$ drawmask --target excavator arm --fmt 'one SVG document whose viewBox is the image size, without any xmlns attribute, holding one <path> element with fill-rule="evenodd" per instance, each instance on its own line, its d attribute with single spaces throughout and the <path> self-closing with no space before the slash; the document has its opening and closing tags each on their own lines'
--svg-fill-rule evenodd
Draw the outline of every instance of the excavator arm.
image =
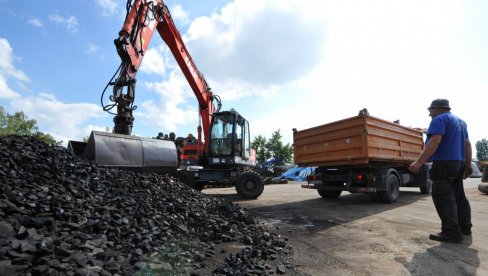
<svg viewBox="0 0 488 276">
<path fill-rule="evenodd" d="M 136 0 L 132 1 L 128 0 L 128 12 L 124 24 L 117 38 L 114 42 L 121 60 L 120 74 L 114 83 L 114 90 L 112 100 L 117 104 L 117 114 L 114 119 L 115 125 L 115 133 L 130 135 L 134 119 L 132 115 L 135 92 L 136 76 L 153 35 L 156 30 L 169 48 L 198 100 L 199 108 L 199 113 L 203 127 L 204 138 L 206 142 L 203 146 L 203 151 L 208 153 L 210 133 L 210 126 L 212 114 L 220 109 L 220 98 L 213 94 L 202 74 L 197 68 L 186 47 L 166 5 L 163 0 Z M 201 134 L 202 127 L 198 126 L 198 140 L 200 144 L 202 140 Z M 216 108 L 214 104 L 215 100 L 218 104 Z"/>
</svg>

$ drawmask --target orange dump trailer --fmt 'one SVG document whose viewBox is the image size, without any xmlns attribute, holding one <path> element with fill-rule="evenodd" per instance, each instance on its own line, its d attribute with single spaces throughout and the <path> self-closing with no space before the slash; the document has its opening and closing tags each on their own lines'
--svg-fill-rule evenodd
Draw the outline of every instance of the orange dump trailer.
<svg viewBox="0 0 488 276">
<path fill-rule="evenodd" d="M 430 164 L 425 165 L 418 174 L 413 174 L 408 171 L 408 167 L 418 156 L 424 148 L 422 131 L 404 126 L 372 116 L 366 110 L 362 110 L 357 116 L 302 130 L 293 129 L 294 147 L 294 162 L 300 166 L 315 166 L 316 170 L 308 179 L 308 183 L 302 187 L 317 189 L 319 195 L 325 198 L 338 198 L 343 191 L 368 193 L 372 199 L 390 203 L 397 201 L 400 191 L 400 187 L 419 187 L 421 192 L 426 194 L 431 192 L 431 182 L 428 177 L 428 171 Z"/>
</svg>

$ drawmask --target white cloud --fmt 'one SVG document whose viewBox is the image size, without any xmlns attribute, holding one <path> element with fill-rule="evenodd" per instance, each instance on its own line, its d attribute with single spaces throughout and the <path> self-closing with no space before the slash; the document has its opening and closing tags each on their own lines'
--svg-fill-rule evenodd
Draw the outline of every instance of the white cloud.
<svg viewBox="0 0 488 276">
<path fill-rule="evenodd" d="M 385 4 L 357 3 L 354 9 L 345 3 L 330 2 L 326 9 L 327 26 L 327 44 L 324 49 L 325 58 L 313 73 L 301 81 L 301 86 L 308 89 L 313 97 L 335 102 L 348 103 L 350 107 L 360 108 L 360 104 L 370 108 L 377 107 L 377 111 L 369 110 L 375 114 L 398 114 L 399 108 L 405 108 L 403 117 L 408 115 L 407 103 L 412 107 L 421 103 L 423 107 L 430 102 L 432 94 L 455 95 L 467 80 L 459 44 L 456 37 L 463 20 L 462 10 L 457 3 L 441 4 L 419 9 L 415 3 L 391 3 Z M 330 91 L 335 97 L 329 99 L 323 91 Z"/>
<path fill-rule="evenodd" d="M 146 82 L 145 85 L 149 90 L 159 96 L 159 100 L 149 100 L 140 104 L 134 116 L 140 118 L 147 124 L 164 130 L 175 131 L 177 127 L 189 123 L 197 124 L 198 114 L 196 100 L 190 100 L 190 102 L 195 102 L 194 106 L 188 104 L 188 99 L 194 98 L 189 86 L 185 79 L 174 70 L 166 81 L 158 82 Z"/>
<path fill-rule="evenodd" d="M 280 82 L 276 98 L 255 115 L 252 111 L 249 117 L 254 136 L 263 132 L 269 137 L 274 129 L 269 129 L 270 125 L 281 129 L 287 141 L 291 141 L 291 128 L 302 129 L 349 117 L 355 116 L 360 109 L 367 107 L 371 115 L 392 121 L 398 119 L 405 125 L 415 127 L 427 127 L 430 121 L 426 108 L 434 98 L 448 98 L 455 107 L 452 111 L 467 120 L 472 141 L 477 141 L 485 136 L 483 122 L 473 110 L 484 110 L 483 103 L 488 102 L 488 85 L 484 79 L 479 77 L 480 72 L 487 72 L 486 65 L 476 64 L 477 70 L 475 74 L 469 61 L 476 60 L 483 56 L 472 56 L 462 37 L 469 19 L 461 2 L 425 1 L 419 9 L 419 2 L 396 2 L 373 1 L 363 2 L 327 1 L 323 11 L 324 24 L 326 28 L 322 35 L 325 43 L 320 50 L 323 54 L 323 58 L 317 57 L 317 64 L 313 69 L 291 83 Z M 263 47 L 262 52 L 273 51 L 273 48 Z M 252 110 L 258 109 L 253 105 Z"/>
<path fill-rule="evenodd" d="M 0 74 L 0 99 L 12 99 L 20 97 L 20 94 L 14 91 L 8 86 L 7 81 L 4 77 L 4 76 Z"/>
<path fill-rule="evenodd" d="M 247 98 L 251 98 L 255 97 L 260 98 L 268 98 L 274 96 L 278 93 L 280 89 L 280 85 L 263 85 L 259 83 L 251 83 L 245 80 L 233 79 L 227 79 L 222 82 L 216 81 L 212 82 L 211 88 L 213 93 L 220 96 L 224 104 L 232 101 L 236 101 L 241 100 Z M 225 104 L 225 106 L 229 107 L 229 104 Z"/>
<path fill-rule="evenodd" d="M 163 57 L 163 47 L 158 47 L 156 48 L 151 48 L 146 51 L 144 57 L 143 61 L 140 68 L 140 71 L 146 73 L 151 74 L 155 74 L 160 76 L 164 76 L 166 69 L 165 71 L 166 66 Z"/>
<path fill-rule="evenodd" d="M 19 98 L 11 101 L 11 107 L 15 110 L 22 110 L 28 117 L 36 120 L 39 128 L 43 132 L 51 134 L 57 140 L 62 140 L 66 143 L 68 139 L 80 139 L 88 135 L 87 128 L 85 124 L 91 120 L 102 117 L 103 113 L 98 105 L 87 103 L 64 103 L 58 100 L 54 95 L 46 93 L 41 93 L 35 96 Z M 105 129 L 105 127 L 100 127 L 97 129 Z"/>
<path fill-rule="evenodd" d="M 55 15 L 49 15 L 49 20 L 59 25 L 64 25 L 69 31 L 73 32 L 77 32 L 78 30 L 78 26 L 79 26 L 77 18 L 74 16 L 72 16 L 64 17 L 58 14 L 53 14 Z"/>
<path fill-rule="evenodd" d="M 190 22 L 189 15 L 180 5 L 174 5 L 170 10 L 173 20 L 180 22 L 186 25 L 187 24 Z"/>
<path fill-rule="evenodd" d="M 123 13 L 125 16 L 125 12 L 122 11 L 121 6 L 126 7 L 119 2 L 121 1 L 113 0 L 95 0 L 95 2 L 102 10 L 102 15 L 106 16 L 110 16 Z"/>
<path fill-rule="evenodd" d="M 99 48 L 98 46 L 93 44 L 89 43 L 86 50 L 85 49 L 85 53 L 89 54 L 93 54 L 98 52 Z"/>
<path fill-rule="evenodd" d="M 284 85 L 304 76 L 319 63 L 323 54 L 324 25 L 317 16 L 304 17 L 304 5 L 295 1 L 246 1 L 236 0 L 210 16 L 197 18 L 192 22 L 186 35 L 188 47 L 200 69 L 213 83 L 237 83 L 233 90 L 236 98 L 248 95 L 250 90 L 245 91 L 241 87 L 243 83 L 265 90 L 277 85 Z M 254 95 L 260 96 L 258 89 L 254 89 L 258 92 Z"/>
<path fill-rule="evenodd" d="M 353 116 L 362 108 L 368 108 L 371 115 L 388 120 L 399 119 L 404 126 L 426 127 L 430 120 L 425 108 L 433 98 L 450 98 L 454 112 L 467 120 L 473 142 L 486 137 L 483 124 L 475 110 L 484 110 L 483 103 L 488 101 L 488 86 L 484 77 L 487 72 L 486 64 L 478 61 L 488 59 L 485 51 L 473 52 L 468 49 L 484 49 L 482 45 L 466 45 L 475 42 L 474 38 L 466 40 L 468 20 L 474 25 L 479 18 L 468 15 L 464 1 L 399 2 L 395 1 L 324 1 L 324 8 L 318 9 L 314 1 L 280 1 L 236 0 L 209 15 L 194 19 L 189 25 L 188 32 L 180 31 L 191 55 L 199 69 L 203 73 L 214 93 L 222 97 L 224 109 L 235 108 L 250 120 L 252 136 L 260 134 L 270 137 L 273 130 L 280 129 L 285 142 L 292 142 L 292 128 L 302 129 Z M 177 80 L 149 84 L 149 88 L 159 93 L 161 99 L 139 104 L 141 114 L 152 124 L 157 124 L 164 130 L 184 127 L 181 121 L 193 94 L 173 59 L 165 56 L 168 50 L 152 52 L 161 56 L 166 65 L 166 74 Z M 171 11 L 175 17 L 178 11 Z M 189 124 L 197 124 L 190 120 Z"/>
<path fill-rule="evenodd" d="M 156 101 L 148 100 L 139 105 L 140 109 L 135 116 L 139 118 L 152 128 L 155 128 L 167 132 L 171 131 L 176 132 L 178 128 L 187 124 L 194 124 L 196 130 L 198 115 L 198 111 L 190 107 L 182 108 L 172 104 L 170 102 Z M 183 134 L 179 132 L 178 136 L 182 136 Z"/>
<path fill-rule="evenodd" d="M 101 109 L 97 104 L 79 103 L 64 103 L 59 100 L 52 94 L 44 93 L 27 97 L 23 97 L 20 93 L 12 90 L 8 85 L 7 81 L 11 79 L 17 81 L 17 85 L 26 91 L 28 88 L 24 84 L 30 81 L 29 77 L 22 71 L 16 68 L 14 64 L 15 57 L 8 41 L 4 38 L 0 38 L 0 99 L 5 100 L 13 112 L 22 111 L 30 118 L 35 119 L 39 128 L 42 132 L 51 134 L 58 141 L 63 140 L 65 145 L 69 139 L 81 139 L 89 134 L 91 129 L 106 129 L 103 127 L 85 126 L 86 123 L 100 117 L 104 116 Z"/>
<path fill-rule="evenodd" d="M 40 19 L 36 18 L 32 18 L 28 20 L 28 23 L 35 27 L 43 27 L 43 23 Z"/>
<path fill-rule="evenodd" d="M 359 109 L 367 107 L 372 115 L 389 120 L 401 119 L 402 124 L 425 127 L 430 121 L 425 109 L 432 99 L 441 97 L 450 99 L 455 113 L 466 119 L 474 142 L 487 136 L 480 114 L 488 100 L 486 76 L 488 58 L 484 45 L 473 32 L 478 28 L 486 39 L 482 15 L 487 13 L 481 8 L 477 17 L 467 13 L 465 1 L 335 1 L 323 1 L 324 8 L 317 8 L 316 1 L 272 0 L 236 0 L 206 16 L 187 21 L 189 14 L 176 4 L 170 10 L 176 21 L 185 27 L 179 29 L 192 57 L 214 92 L 223 98 L 224 109 L 235 108 L 250 120 L 252 136 L 262 134 L 268 137 L 279 127 L 286 142 L 291 142 L 291 127 L 301 129 L 356 115 Z M 136 125 L 156 126 L 165 132 L 178 130 L 188 125 L 197 126 L 197 105 L 192 91 L 166 46 L 162 44 L 148 50 L 140 71 L 147 74 L 139 74 L 139 87 L 145 84 L 153 99 L 135 103 L 140 107 L 135 111 Z M 0 98 L 17 98 L 21 95 L 6 84 L 13 79 L 22 82 L 30 80 L 25 73 L 14 67 L 15 58 L 7 41 L 0 39 Z M 84 104 L 64 104 L 59 100 L 43 96 L 43 103 L 62 112 L 50 115 L 60 119 L 70 108 L 76 112 L 84 108 Z M 105 15 L 125 14 L 125 6 L 114 0 L 94 0 Z M 49 20 L 75 29 L 79 26 L 76 18 L 56 15 Z M 88 120 L 72 121 L 83 132 Z M 94 115 L 101 108 L 89 105 L 86 109 Z M 96 45 L 88 45 L 88 53 L 97 50 Z M 66 132 L 56 130 L 59 135 L 73 131 L 70 126 Z M 27 98 L 30 104 L 36 103 L 33 98 Z M 21 97 L 16 102 L 20 106 Z M 470 22 L 471 29 L 465 26 Z"/>
<path fill-rule="evenodd" d="M 218 13 L 214 13 L 207 17 L 199 17 L 191 23 L 187 34 L 182 36 L 198 68 L 205 77 L 215 93 L 225 100 L 237 100 L 249 96 L 268 97 L 277 93 L 280 85 L 290 83 L 306 74 L 318 63 L 321 55 L 323 24 L 317 20 L 319 16 L 310 16 L 306 18 L 302 16 L 305 11 L 302 6 L 293 1 L 242 1 L 238 0 L 225 6 Z M 167 46 L 163 45 L 165 51 L 152 49 L 147 52 L 141 67 L 141 72 L 164 74 L 164 61 L 166 61 L 166 68 L 173 67 L 177 75 L 181 77 L 180 70 L 174 62 L 174 57 L 161 57 L 169 53 Z M 174 18 L 183 21 L 188 16 L 179 5 L 170 10 Z M 297 41 L 307 41 L 307 46 L 295 42 Z"/>
<path fill-rule="evenodd" d="M 8 40 L 4 38 L 0 38 L 0 74 L 1 74 L 7 77 L 11 77 L 18 80 L 27 82 L 29 79 L 27 75 L 23 71 L 19 70 L 14 67 L 14 59 L 17 59 L 13 54 L 13 50 L 10 46 Z"/>
<path fill-rule="evenodd" d="M 20 97 L 20 94 L 10 88 L 7 82 L 10 77 L 20 82 L 20 83 L 29 81 L 29 77 L 22 71 L 15 68 L 14 61 L 16 58 L 13 53 L 13 50 L 10 45 L 7 39 L 3 38 L 0 38 L 0 99 L 11 99 Z"/>
<path fill-rule="evenodd" d="M 429 1 L 421 4 L 412 2 L 390 2 L 378 1 L 360 2 L 326 1 L 324 9 L 319 9 L 310 1 L 246 1 L 236 0 L 208 16 L 196 18 L 189 26 L 188 33 L 182 35 L 197 66 L 207 79 L 214 92 L 223 98 L 224 108 L 236 107 L 242 114 L 249 114 L 253 135 L 264 134 L 270 136 L 272 131 L 280 128 L 287 142 L 291 142 L 291 128 L 296 127 L 301 129 L 356 115 L 359 110 L 366 107 L 372 115 L 389 120 L 399 119 L 407 126 L 427 126 L 430 120 L 424 110 L 433 98 L 444 97 L 448 98 L 459 107 L 472 106 L 478 110 L 482 110 L 481 102 L 486 102 L 486 83 L 475 78 L 481 73 L 473 74 L 466 60 L 474 60 L 466 50 L 459 35 L 464 31 L 467 18 L 462 2 Z M 170 111 L 164 104 L 168 99 L 171 104 L 183 108 L 188 99 L 182 95 L 193 94 L 184 89 L 180 89 L 184 94 L 172 94 L 178 100 L 172 102 L 169 95 L 163 95 L 159 107 L 153 102 L 149 103 L 154 114 L 157 110 Z M 474 113 L 460 109 L 459 111 L 468 122 L 475 122 L 470 132 L 474 140 L 482 137 L 482 130 Z M 473 97 L 467 97 L 460 91 L 471 91 L 484 100 L 473 101 Z M 181 88 L 188 87 L 177 67 L 173 73 L 180 78 Z M 160 118 L 155 120 L 173 128 L 178 126 Z M 151 112 L 144 113 L 149 117 Z"/>
</svg>

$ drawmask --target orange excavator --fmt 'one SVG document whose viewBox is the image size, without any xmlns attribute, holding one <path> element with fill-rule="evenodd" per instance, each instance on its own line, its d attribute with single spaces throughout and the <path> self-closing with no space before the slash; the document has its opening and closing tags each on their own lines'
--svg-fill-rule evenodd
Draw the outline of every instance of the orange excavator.
<svg viewBox="0 0 488 276">
<path fill-rule="evenodd" d="M 254 199 L 260 196 L 264 188 L 262 178 L 257 171 L 255 150 L 251 148 L 249 122 L 235 110 L 220 111 L 221 103 L 219 97 L 212 92 L 201 72 L 197 68 L 182 39 L 163 0 L 128 0 L 126 18 L 118 37 L 114 42 L 121 61 L 119 69 L 105 88 L 101 98 L 103 109 L 114 114 L 114 133 L 92 131 L 87 143 L 72 141 L 68 142 L 68 149 L 77 154 L 94 161 L 100 166 L 122 168 L 144 172 L 173 173 L 185 180 L 189 185 L 199 190 L 208 185 L 220 186 L 227 185 L 234 185 L 238 194 L 244 198 Z M 198 158 L 197 166 L 191 166 L 184 170 L 177 170 L 178 158 L 174 142 L 163 140 L 131 136 L 134 119 L 133 115 L 136 83 L 136 76 L 155 30 L 157 31 L 172 53 L 195 95 L 199 105 L 199 121 L 197 142 L 183 148 L 182 153 L 195 151 Z M 103 102 L 105 92 L 109 86 L 113 86 L 113 94 L 109 96 L 111 103 L 106 105 Z M 111 112 L 115 107 L 117 112 Z"/>
</svg>

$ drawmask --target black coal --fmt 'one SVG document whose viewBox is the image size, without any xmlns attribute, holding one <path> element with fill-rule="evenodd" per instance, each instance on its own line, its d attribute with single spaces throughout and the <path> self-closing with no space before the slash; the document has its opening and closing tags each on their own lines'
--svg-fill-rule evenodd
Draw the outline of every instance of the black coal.
<svg viewBox="0 0 488 276">
<path fill-rule="evenodd" d="M 237 241 L 246 245 L 240 252 L 227 254 L 211 271 L 216 275 L 234 275 L 284 273 L 291 265 L 284 260 L 291 251 L 284 238 L 270 232 L 250 213 L 233 203 L 203 194 L 188 187 L 171 175 L 139 174 L 129 171 L 101 168 L 92 163 L 71 154 L 64 148 L 45 144 L 30 137 L 8 136 L 0 138 L 0 274 L 63 275 L 125 275 L 158 273 L 162 275 L 189 274 L 198 275 L 206 266 L 220 244 Z"/>
</svg>

